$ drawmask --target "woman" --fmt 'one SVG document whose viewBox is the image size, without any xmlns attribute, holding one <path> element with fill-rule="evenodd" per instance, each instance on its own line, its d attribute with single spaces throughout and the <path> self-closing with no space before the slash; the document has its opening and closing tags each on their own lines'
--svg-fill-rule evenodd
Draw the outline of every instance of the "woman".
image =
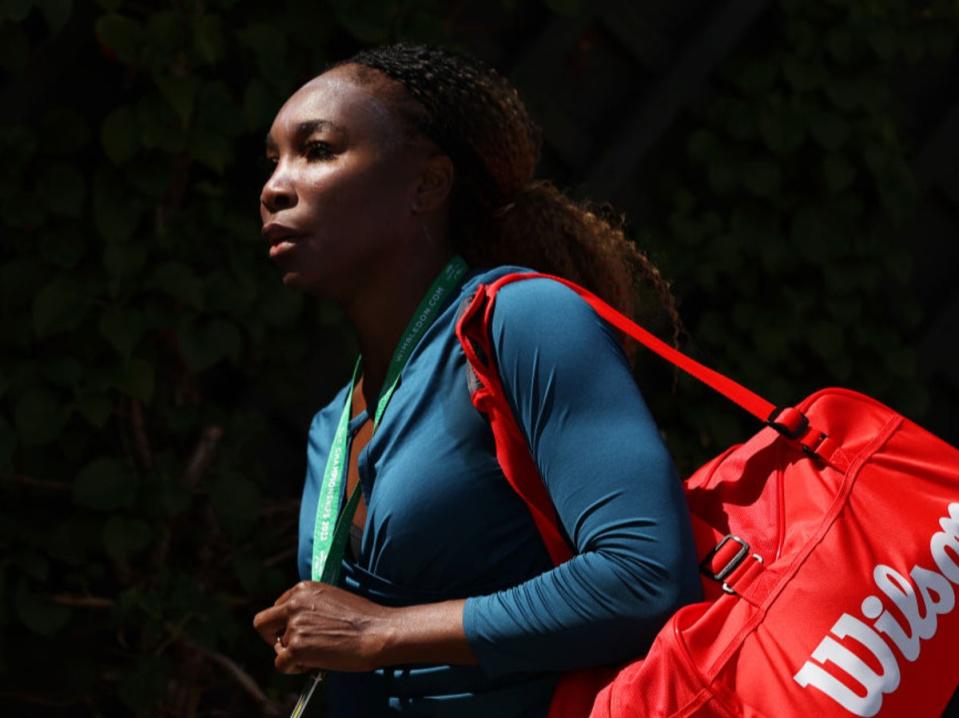
<svg viewBox="0 0 959 718">
<path fill-rule="evenodd" d="M 619 337 L 573 291 L 547 279 L 528 280 L 502 289 L 493 319 L 493 343 L 503 384 L 576 556 L 555 569 L 527 511 L 499 471 L 488 425 L 470 403 L 464 357 L 453 331 L 458 309 L 478 284 L 526 266 L 579 281 L 620 307 L 631 307 L 635 268 L 664 299 L 669 292 L 655 269 L 612 225 L 568 199 L 549 183 L 531 180 L 539 152 L 539 134 L 512 85 L 482 63 L 438 48 L 398 45 L 360 52 L 304 85 L 282 106 L 267 137 L 267 156 L 275 165 L 261 195 L 262 230 L 286 285 L 338 302 L 355 331 L 362 354 L 353 380 L 311 422 L 300 528 L 300 582 L 254 618 L 255 627 L 276 652 L 276 667 L 283 672 L 327 671 L 327 708 L 331 716 L 546 716 L 560 671 L 622 661 L 643 653 L 663 622 L 677 607 L 698 597 L 699 584 L 685 504 L 675 470 L 635 384 Z M 360 500 L 342 564 L 336 557 L 330 516 L 359 487 Z"/>
</svg>

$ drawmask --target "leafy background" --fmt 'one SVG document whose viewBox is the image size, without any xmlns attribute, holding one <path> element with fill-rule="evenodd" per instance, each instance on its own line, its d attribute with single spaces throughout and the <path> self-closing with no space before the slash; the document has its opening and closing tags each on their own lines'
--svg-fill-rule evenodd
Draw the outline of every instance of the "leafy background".
<svg viewBox="0 0 959 718">
<path fill-rule="evenodd" d="M 336 310 L 283 289 L 265 255 L 257 214 L 263 136 L 282 100 L 329 61 L 371 44 L 402 38 L 440 42 L 476 52 L 512 76 L 544 125 L 546 144 L 541 171 L 580 196 L 614 200 L 630 218 L 630 233 L 672 279 L 687 329 L 686 350 L 782 404 L 834 383 L 870 393 L 956 443 L 956 375 L 923 372 L 918 349 L 931 330 L 929 308 L 949 303 L 928 288 L 949 285 L 957 258 L 949 233 L 920 234 L 917 218 L 928 198 L 915 170 L 920 136 L 958 94 L 954 83 L 959 6 L 952 2 L 752 2 L 759 10 L 720 58 L 700 57 L 704 77 L 673 77 L 687 42 L 712 28 L 701 3 L 648 3 L 644 17 L 630 3 L 524 2 L 487 3 L 197 0 L 150 4 L 112 0 L 1 0 L 0 5 L 0 224 L 0 629 L 0 705 L 15 715 L 280 715 L 300 683 L 272 672 L 272 654 L 251 630 L 252 615 L 295 581 L 296 528 L 308 419 L 346 378 L 355 345 Z M 754 428 L 737 411 L 653 362 L 642 361 L 637 375 L 684 474 Z M 683 90 L 674 110 L 644 124 L 628 111 L 665 86 Z M 629 140 L 647 133 L 647 148 L 627 162 L 611 137 Z M 948 354 L 955 346 L 938 341 L 931 351 Z M 738 7 L 714 2 L 717 15 Z"/>
</svg>

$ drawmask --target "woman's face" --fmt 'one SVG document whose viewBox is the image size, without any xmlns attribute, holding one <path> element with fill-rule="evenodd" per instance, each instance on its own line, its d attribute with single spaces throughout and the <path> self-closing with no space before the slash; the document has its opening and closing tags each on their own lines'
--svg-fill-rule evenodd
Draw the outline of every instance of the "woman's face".
<svg viewBox="0 0 959 718">
<path fill-rule="evenodd" d="M 269 256 L 282 271 L 284 284 L 335 299 L 347 299 L 377 264 L 399 260 L 421 231 L 412 210 L 418 173 L 426 154 L 420 146 L 403 142 L 399 122 L 372 91 L 352 81 L 348 67 L 341 66 L 316 77 L 293 94 L 279 111 L 267 136 L 266 153 L 274 167 L 261 192 L 260 210 L 264 237 L 269 243 Z"/>
</svg>

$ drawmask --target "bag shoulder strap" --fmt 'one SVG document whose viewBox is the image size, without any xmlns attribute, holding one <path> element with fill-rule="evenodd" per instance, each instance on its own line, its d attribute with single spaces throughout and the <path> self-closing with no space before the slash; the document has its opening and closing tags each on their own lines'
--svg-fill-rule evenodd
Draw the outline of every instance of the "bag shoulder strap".
<svg viewBox="0 0 959 718">
<path fill-rule="evenodd" d="M 718 372 L 707 367 L 672 347 L 605 302 L 590 291 L 571 281 L 558 276 L 536 273 L 513 273 L 500 278 L 489 286 L 488 293 L 491 303 L 500 289 L 510 283 L 536 278 L 546 278 L 559 282 L 574 291 L 582 298 L 606 321 L 664 359 L 708 386 L 762 421 L 766 421 L 777 407 L 756 393 Z"/>
<path fill-rule="evenodd" d="M 477 368 L 481 364 L 492 365 L 492 348 L 489 342 L 489 332 L 496 295 L 505 286 L 514 282 L 540 278 L 556 281 L 574 291 L 606 321 L 667 361 L 681 369 L 791 440 L 796 440 L 807 454 L 813 455 L 843 471 L 847 462 L 840 449 L 839 444 L 810 425 L 806 416 L 792 406 L 779 407 L 739 383 L 685 355 L 654 335 L 586 289 L 571 281 L 558 276 L 534 272 L 507 274 L 489 284 L 480 285 L 457 323 L 456 331 L 471 366 L 481 383 L 486 376 L 490 381 L 494 379 L 489 370 Z"/>
</svg>

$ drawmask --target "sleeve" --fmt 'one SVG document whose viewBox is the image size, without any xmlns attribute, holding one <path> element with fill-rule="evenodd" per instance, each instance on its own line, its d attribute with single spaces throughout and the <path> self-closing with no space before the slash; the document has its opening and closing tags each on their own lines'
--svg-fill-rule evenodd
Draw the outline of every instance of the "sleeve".
<svg viewBox="0 0 959 718">
<path fill-rule="evenodd" d="M 466 600 L 464 622 L 467 639 L 485 672 L 493 676 L 526 671 L 559 670 L 617 662 L 644 653 L 663 624 L 678 607 L 701 597 L 688 511 L 676 470 L 632 376 L 629 364 L 614 332 L 573 290 L 551 280 L 533 279 L 505 286 L 498 295 L 491 332 L 503 385 L 566 532 L 578 552 L 570 561 L 510 589 Z"/>
</svg>

